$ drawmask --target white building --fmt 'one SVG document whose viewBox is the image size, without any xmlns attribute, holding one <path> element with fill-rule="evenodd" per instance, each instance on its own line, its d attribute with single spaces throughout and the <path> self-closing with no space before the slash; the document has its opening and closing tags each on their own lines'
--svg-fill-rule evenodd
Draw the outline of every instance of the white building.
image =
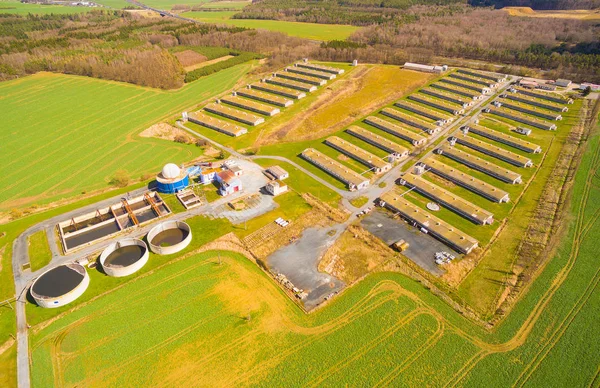
<svg viewBox="0 0 600 388">
<path fill-rule="evenodd" d="M 287 191 L 288 191 L 288 189 L 287 185 L 279 180 L 274 180 L 270 182 L 265 186 L 265 190 L 270 194 L 274 196 L 277 196 Z"/>
</svg>

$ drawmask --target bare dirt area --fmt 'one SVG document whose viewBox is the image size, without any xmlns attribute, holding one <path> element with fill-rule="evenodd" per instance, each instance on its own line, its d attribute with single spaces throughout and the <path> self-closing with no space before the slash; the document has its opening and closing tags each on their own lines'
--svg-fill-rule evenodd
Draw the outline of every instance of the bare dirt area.
<svg viewBox="0 0 600 388">
<path fill-rule="evenodd" d="M 166 123 L 159 123 L 153 125 L 145 130 L 139 134 L 139 136 L 149 138 L 156 138 L 165 140 L 174 141 L 176 137 L 182 137 L 188 140 L 186 142 L 190 142 L 194 139 L 186 132 L 178 128 L 172 126 Z"/>
<path fill-rule="evenodd" d="M 195 51 L 191 50 L 185 50 L 178 52 L 174 53 L 174 55 L 178 60 L 183 67 L 188 71 L 187 68 L 196 65 L 201 64 L 207 61 L 207 57 Z"/>
<path fill-rule="evenodd" d="M 394 256 L 394 252 L 392 251 L 379 240 L 364 229 L 355 225 L 351 225 L 324 255 L 320 262 L 318 267 L 319 271 L 328 273 L 350 284 L 381 267 Z"/>
<path fill-rule="evenodd" d="M 273 128 L 256 142 L 258 146 L 277 143 L 282 141 L 289 142 L 312 140 L 322 137 L 339 130 L 355 121 L 380 106 L 388 104 L 427 82 L 433 75 L 403 70 L 396 66 L 378 65 L 361 66 L 346 77 L 327 86 L 311 105 L 291 120 Z"/>
<path fill-rule="evenodd" d="M 227 60 L 234 57 L 235 56 L 229 55 L 227 55 L 222 57 L 216 58 L 212 60 L 206 61 L 192 65 L 188 66 L 184 66 L 185 71 L 188 72 L 207 66 Z"/>
</svg>

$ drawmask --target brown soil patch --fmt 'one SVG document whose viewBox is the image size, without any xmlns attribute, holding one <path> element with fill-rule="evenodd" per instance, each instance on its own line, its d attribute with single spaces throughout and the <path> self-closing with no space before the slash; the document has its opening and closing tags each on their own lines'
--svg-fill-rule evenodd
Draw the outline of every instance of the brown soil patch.
<svg viewBox="0 0 600 388">
<path fill-rule="evenodd" d="M 174 55 L 178 60 L 183 67 L 187 67 L 202 63 L 207 61 L 207 57 L 195 51 L 191 50 L 185 50 L 183 51 L 174 53 Z"/>
<path fill-rule="evenodd" d="M 319 138 L 339 130 L 371 112 L 380 106 L 385 105 L 403 96 L 423 84 L 433 76 L 428 74 L 405 71 L 396 66 L 374 65 L 370 66 L 361 66 L 343 78 L 327 85 L 310 107 L 295 115 L 294 119 L 271 128 L 268 133 L 262 134 L 257 141 L 257 145 L 264 145 L 285 142 L 305 141 Z"/>
<path fill-rule="evenodd" d="M 189 143 L 194 140 L 188 133 L 181 129 L 172 126 L 166 123 L 159 123 L 153 125 L 145 130 L 138 135 L 141 137 L 152 138 L 156 138 L 165 140 L 174 141 L 175 137 L 181 136 L 186 138 Z"/>
<path fill-rule="evenodd" d="M 152 11 L 143 9 L 144 10 L 124 10 L 127 12 L 135 16 L 139 16 L 145 18 L 157 18 L 161 15 L 157 12 Z"/>
<path fill-rule="evenodd" d="M 207 66 L 227 60 L 234 57 L 231 55 L 228 55 L 221 57 L 211 60 L 184 67 L 185 71 L 188 72 Z"/>
<path fill-rule="evenodd" d="M 395 253 L 364 229 L 356 225 L 351 225 L 325 254 L 319 264 L 319 270 L 330 274 L 337 277 L 350 284 L 358 280 L 377 269 L 382 268 L 384 264 L 394 257 Z"/>
</svg>

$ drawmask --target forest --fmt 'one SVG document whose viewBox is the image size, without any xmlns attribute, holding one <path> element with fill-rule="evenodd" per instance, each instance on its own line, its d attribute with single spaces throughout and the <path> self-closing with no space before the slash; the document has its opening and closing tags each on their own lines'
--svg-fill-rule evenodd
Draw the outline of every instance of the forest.
<svg viewBox="0 0 600 388">
<path fill-rule="evenodd" d="M 179 45 L 184 37 L 219 32 L 234 34 L 241 33 L 247 29 L 235 27 L 222 27 L 213 25 L 185 23 L 169 19 L 139 18 L 125 11 L 95 11 L 84 14 L 34 16 L 2 15 L 0 25 L 0 81 L 41 71 L 59 72 L 127 82 L 145 86 L 167 89 L 182 87 L 186 74 L 179 62 L 167 49 Z M 253 56 L 243 55 L 227 64 L 219 64 L 219 69 L 227 65 L 232 66 L 242 60 L 250 60 Z M 210 73 L 208 66 L 204 71 Z"/>
</svg>

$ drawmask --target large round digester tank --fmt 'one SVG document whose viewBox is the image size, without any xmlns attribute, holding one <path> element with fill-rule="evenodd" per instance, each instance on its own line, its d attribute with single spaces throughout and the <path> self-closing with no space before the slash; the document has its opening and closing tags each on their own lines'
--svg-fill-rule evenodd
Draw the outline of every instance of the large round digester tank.
<svg viewBox="0 0 600 388">
<path fill-rule="evenodd" d="M 124 239 L 113 243 L 106 247 L 100 256 L 99 261 L 105 273 L 110 276 L 117 277 L 122 277 L 130 275 L 138 271 L 147 263 L 149 256 L 148 248 L 145 242 L 139 239 Z"/>
<path fill-rule="evenodd" d="M 147 240 L 151 250 L 155 253 L 163 255 L 175 253 L 180 251 L 188 246 L 192 239 L 192 234 L 189 225 L 181 221 L 167 221 L 158 225 L 151 229 L 147 236 Z"/>
<path fill-rule="evenodd" d="M 89 276 L 84 266 L 76 263 L 71 263 L 58 266 L 45 272 L 35 280 L 30 289 L 31 295 L 39 306 L 47 308 L 54 308 L 63 306 L 75 300 L 83 294 L 89 285 Z"/>
</svg>

